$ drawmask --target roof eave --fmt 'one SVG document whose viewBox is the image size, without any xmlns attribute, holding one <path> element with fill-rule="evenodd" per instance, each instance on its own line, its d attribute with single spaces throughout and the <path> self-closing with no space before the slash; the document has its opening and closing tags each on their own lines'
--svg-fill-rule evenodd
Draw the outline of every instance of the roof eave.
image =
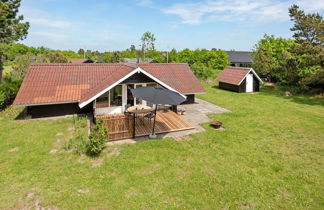
<svg viewBox="0 0 324 210">
<path fill-rule="evenodd" d="M 14 107 L 18 107 L 29 106 L 34 106 L 45 105 L 49 105 L 62 104 L 77 103 L 80 101 L 61 101 L 59 102 L 52 102 L 42 103 L 38 103 L 22 104 L 13 104 Z"/>
</svg>

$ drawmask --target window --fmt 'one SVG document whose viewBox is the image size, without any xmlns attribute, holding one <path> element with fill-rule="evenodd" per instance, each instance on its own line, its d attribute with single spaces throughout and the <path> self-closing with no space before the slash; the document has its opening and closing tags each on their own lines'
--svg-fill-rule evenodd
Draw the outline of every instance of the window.
<svg viewBox="0 0 324 210">
<path fill-rule="evenodd" d="M 109 95 L 107 91 L 106 93 L 105 93 L 96 99 L 97 102 L 108 102 L 108 99 Z"/>
<path fill-rule="evenodd" d="M 111 91 L 110 89 L 110 106 L 122 106 L 122 86 L 120 85 L 115 86 Z"/>
<path fill-rule="evenodd" d="M 159 86 L 155 83 L 151 83 L 147 84 L 148 88 L 149 87 Z"/>
</svg>

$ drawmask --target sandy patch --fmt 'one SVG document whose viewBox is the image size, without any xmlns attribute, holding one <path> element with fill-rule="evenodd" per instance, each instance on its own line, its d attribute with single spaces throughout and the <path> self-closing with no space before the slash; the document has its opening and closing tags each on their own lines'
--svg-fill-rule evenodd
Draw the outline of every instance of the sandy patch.
<svg viewBox="0 0 324 210">
<path fill-rule="evenodd" d="M 138 190 L 134 188 L 129 188 L 131 189 L 127 190 L 126 194 L 125 192 L 125 197 L 128 198 L 130 198 L 138 195 L 139 191 L 138 193 Z"/>
<path fill-rule="evenodd" d="M 35 193 L 36 192 L 29 192 L 28 194 L 27 192 L 26 198 L 30 198 L 34 197 Z"/>
<path fill-rule="evenodd" d="M 58 150 L 56 149 L 52 149 L 52 151 L 51 149 L 49 153 L 52 154 L 57 153 Z"/>
<path fill-rule="evenodd" d="M 130 144 L 135 144 L 136 142 L 135 140 L 131 139 L 125 139 L 123 140 L 111 141 L 107 143 L 108 146 L 115 145 Z"/>
<path fill-rule="evenodd" d="M 90 193 L 90 190 L 88 189 L 81 189 L 77 190 L 77 193 L 81 194 L 85 194 Z"/>
<path fill-rule="evenodd" d="M 15 152 L 19 151 L 19 147 L 16 147 L 9 149 L 8 152 Z"/>
<path fill-rule="evenodd" d="M 138 174 L 144 175 L 145 173 L 145 175 L 152 174 L 160 170 L 161 168 L 160 164 L 155 164 L 151 166 L 143 169 L 138 172 Z"/>
<path fill-rule="evenodd" d="M 65 133 L 60 132 L 55 135 L 57 136 L 63 136 L 64 134 Z"/>
<path fill-rule="evenodd" d="M 119 155 L 120 153 L 120 149 L 116 147 L 116 149 L 115 147 L 112 151 L 105 154 L 101 157 L 100 157 L 97 159 L 91 160 L 92 167 L 99 167 L 103 164 L 106 159 L 106 158 L 110 158 L 110 157 Z"/>
<path fill-rule="evenodd" d="M 183 137 L 178 137 L 174 139 L 177 141 L 189 141 L 193 139 L 191 136 L 181 136 Z"/>
<path fill-rule="evenodd" d="M 87 162 L 91 164 L 93 168 L 94 167 L 99 167 L 109 158 L 113 156 L 116 156 L 120 154 L 120 149 L 116 147 L 112 151 L 108 151 L 107 149 L 103 151 L 101 155 L 98 157 L 89 157 L 84 154 L 81 154 L 77 160 L 77 162 L 82 163 L 87 163 Z"/>
<path fill-rule="evenodd" d="M 31 191 L 21 198 L 17 200 L 17 202 L 13 204 L 14 205 L 10 208 L 8 209 L 28 209 L 45 210 L 54 210 L 59 209 L 58 207 L 54 206 L 43 206 L 41 202 L 40 198 L 36 197 L 36 193 L 33 191 Z M 35 189 L 34 187 L 33 190 Z"/>
<path fill-rule="evenodd" d="M 221 127 L 215 130 L 224 131 L 225 131 L 225 128 L 223 127 Z"/>
</svg>

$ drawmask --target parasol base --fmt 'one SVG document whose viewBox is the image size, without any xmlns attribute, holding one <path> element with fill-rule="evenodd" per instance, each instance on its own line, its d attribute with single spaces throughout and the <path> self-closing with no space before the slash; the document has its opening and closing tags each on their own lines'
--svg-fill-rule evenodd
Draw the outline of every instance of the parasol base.
<svg viewBox="0 0 324 210">
<path fill-rule="evenodd" d="M 157 135 L 155 134 L 150 134 L 149 137 L 149 139 L 156 139 L 157 137 Z"/>
</svg>

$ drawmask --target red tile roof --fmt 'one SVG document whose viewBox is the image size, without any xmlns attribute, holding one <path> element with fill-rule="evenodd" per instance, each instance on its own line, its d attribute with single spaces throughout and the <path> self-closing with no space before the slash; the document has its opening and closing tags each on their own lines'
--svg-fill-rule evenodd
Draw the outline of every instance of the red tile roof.
<svg viewBox="0 0 324 210">
<path fill-rule="evenodd" d="M 14 102 L 14 105 L 20 105 L 43 104 L 51 103 L 84 102 L 99 93 L 106 88 L 110 86 L 130 73 L 138 67 L 179 92 L 184 94 L 205 92 L 203 88 L 192 72 L 187 64 L 143 64 L 129 65 L 120 63 L 118 64 L 33 64 L 28 71 Z"/>
<path fill-rule="evenodd" d="M 227 83 L 235 85 L 240 85 L 241 82 L 245 77 L 251 70 L 251 68 L 235 67 L 225 67 L 225 68 L 216 79 L 217 80 L 221 82 Z"/>
</svg>

